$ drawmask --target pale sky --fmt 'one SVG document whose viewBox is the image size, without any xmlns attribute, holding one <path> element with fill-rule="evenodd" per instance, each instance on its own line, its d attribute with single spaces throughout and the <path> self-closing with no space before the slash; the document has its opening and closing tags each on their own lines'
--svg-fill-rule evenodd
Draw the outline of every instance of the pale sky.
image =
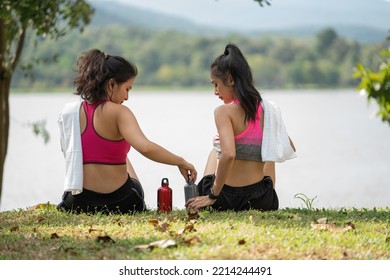
<svg viewBox="0 0 390 280">
<path fill-rule="evenodd" d="M 274 29 L 290 27 L 301 27 L 303 21 L 310 24 L 318 24 L 323 25 L 333 20 L 335 24 L 341 23 L 346 24 L 363 25 L 363 24 L 374 27 L 381 27 L 385 26 L 390 27 L 390 0 L 270 0 L 271 6 L 260 7 L 258 3 L 252 0 L 114 0 L 122 3 L 126 3 L 146 9 L 151 9 L 155 11 L 182 17 L 188 19 L 197 24 L 217 27 L 241 29 L 241 28 L 250 29 Z M 89 0 L 92 2 L 106 0 Z"/>
</svg>

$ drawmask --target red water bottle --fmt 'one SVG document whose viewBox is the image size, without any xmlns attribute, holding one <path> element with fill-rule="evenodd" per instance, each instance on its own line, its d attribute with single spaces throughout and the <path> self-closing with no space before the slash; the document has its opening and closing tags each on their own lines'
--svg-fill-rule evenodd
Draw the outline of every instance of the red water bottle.
<svg viewBox="0 0 390 280">
<path fill-rule="evenodd" d="M 161 187 L 158 190 L 157 197 L 158 195 L 157 201 L 158 199 L 157 207 L 158 205 L 158 211 L 163 212 L 168 212 L 172 211 L 172 190 L 169 186 L 169 182 L 167 178 L 163 178 L 161 183 Z"/>
</svg>

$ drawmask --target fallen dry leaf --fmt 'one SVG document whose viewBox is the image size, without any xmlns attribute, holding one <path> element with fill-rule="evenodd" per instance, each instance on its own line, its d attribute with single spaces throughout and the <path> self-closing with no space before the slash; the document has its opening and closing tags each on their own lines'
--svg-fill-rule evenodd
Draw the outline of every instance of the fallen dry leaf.
<svg viewBox="0 0 390 280">
<path fill-rule="evenodd" d="M 48 203 L 42 203 L 32 206 L 28 207 L 27 210 L 28 211 L 33 211 L 42 209 L 46 209 L 55 208 L 56 206 L 56 205 Z"/>
<path fill-rule="evenodd" d="M 262 221 L 262 218 L 257 216 L 250 215 L 249 218 L 250 222 L 255 225 L 259 225 Z"/>
<path fill-rule="evenodd" d="M 51 235 L 51 239 L 56 239 L 60 237 L 56 234 L 58 233 L 52 233 Z"/>
<path fill-rule="evenodd" d="M 11 228 L 10 231 L 10 232 L 14 232 L 19 231 L 19 226 L 15 226 Z"/>
<path fill-rule="evenodd" d="M 355 225 L 351 222 L 347 222 L 346 225 L 349 226 L 353 229 L 355 229 Z"/>
<path fill-rule="evenodd" d="M 189 232 L 196 231 L 195 226 L 194 228 L 194 224 L 190 224 L 186 225 L 183 229 L 179 231 L 179 234 L 181 234 L 185 232 Z"/>
<path fill-rule="evenodd" d="M 342 232 L 355 229 L 355 227 L 352 223 L 348 224 L 348 222 L 346 226 L 337 226 L 334 224 L 323 224 L 325 223 L 320 224 L 312 223 L 311 226 L 312 229 L 319 230 L 328 230 L 332 232 Z"/>
<path fill-rule="evenodd" d="M 189 232 L 194 231 L 196 231 L 194 227 L 194 224 L 189 224 L 185 226 L 184 231 L 184 232 L 189 231 Z"/>
<path fill-rule="evenodd" d="M 180 219 L 180 217 L 176 215 L 175 216 L 171 216 L 167 217 L 167 220 L 172 222 L 173 221 L 181 220 Z"/>
<path fill-rule="evenodd" d="M 325 217 L 326 218 L 321 218 L 317 220 L 317 223 L 320 224 L 326 224 L 327 222 L 327 218 Z"/>
<path fill-rule="evenodd" d="M 300 220 L 301 218 L 302 217 L 298 214 L 291 214 L 287 216 L 289 217 L 287 218 L 295 220 Z"/>
<path fill-rule="evenodd" d="M 157 226 L 159 223 L 160 222 L 156 219 L 151 219 L 147 222 L 150 224 L 154 226 Z"/>
<path fill-rule="evenodd" d="M 120 218 L 119 218 L 115 220 L 115 223 L 119 226 L 123 226 L 123 223 Z"/>
<path fill-rule="evenodd" d="M 89 233 L 96 231 L 100 231 L 97 229 L 89 228 L 88 230 L 88 234 Z"/>
<path fill-rule="evenodd" d="M 188 220 L 192 221 L 197 220 L 198 220 L 199 216 L 199 215 L 198 211 L 193 211 L 189 210 L 188 213 Z"/>
<path fill-rule="evenodd" d="M 164 249 L 166 248 L 177 247 L 177 244 L 175 240 L 169 239 L 164 239 L 160 240 L 154 241 L 148 244 L 143 244 L 134 246 L 133 248 L 138 251 L 147 249 L 152 250 L 155 248 L 160 248 Z"/>
<path fill-rule="evenodd" d="M 156 227 L 156 229 L 162 232 L 166 232 L 167 230 L 170 226 L 171 225 L 165 222 L 161 224 L 158 224 Z"/>
<path fill-rule="evenodd" d="M 157 248 L 155 247 L 166 249 L 164 248 L 176 247 L 177 245 L 176 241 L 171 239 L 162 239 L 164 240 L 160 240 L 149 243 L 149 245 L 153 247 L 153 248 Z"/>
<path fill-rule="evenodd" d="M 134 250 L 139 251 L 145 250 L 147 249 L 152 250 L 153 248 L 148 244 L 140 244 L 142 245 L 137 245 L 133 247 Z"/>
<path fill-rule="evenodd" d="M 334 225 L 328 224 L 324 224 L 312 223 L 311 226 L 312 229 L 323 230 L 327 230 L 333 227 L 334 227 Z"/>
<path fill-rule="evenodd" d="M 177 234 L 175 231 L 169 231 L 169 235 L 174 238 L 179 238 L 183 235 L 180 233 L 180 230 Z"/>
<path fill-rule="evenodd" d="M 45 218 L 41 216 L 37 218 L 39 219 L 37 220 L 38 222 L 39 223 L 44 221 L 45 219 Z"/>
<path fill-rule="evenodd" d="M 238 241 L 239 246 L 240 245 L 243 245 L 247 242 L 243 239 L 242 239 Z"/>
<path fill-rule="evenodd" d="M 199 243 L 201 243 L 201 239 L 197 236 L 195 236 L 190 238 L 189 238 L 185 240 L 184 239 L 184 243 L 186 243 L 186 244 L 191 246 L 195 245 Z"/>
<path fill-rule="evenodd" d="M 162 223 L 161 223 L 156 219 L 152 219 L 148 221 L 148 223 L 154 226 L 158 231 L 162 232 L 166 232 L 170 226 L 170 224 L 166 222 Z"/>
<path fill-rule="evenodd" d="M 97 242 L 103 241 L 101 242 L 105 243 L 109 243 L 110 242 L 115 243 L 115 242 L 110 236 L 106 235 L 104 236 L 98 236 L 97 238 Z"/>
</svg>

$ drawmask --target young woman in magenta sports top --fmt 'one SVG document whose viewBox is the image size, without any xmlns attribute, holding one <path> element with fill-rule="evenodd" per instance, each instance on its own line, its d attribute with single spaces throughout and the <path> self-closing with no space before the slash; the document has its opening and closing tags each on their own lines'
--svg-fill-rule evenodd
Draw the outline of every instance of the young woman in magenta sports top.
<svg viewBox="0 0 390 280">
<path fill-rule="evenodd" d="M 84 101 L 82 104 L 86 117 L 86 125 L 84 130 L 81 134 L 82 149 L 83 155 L 83 164 L 95 164 L 118 165 L 125 165 L 126 161 L 127 155 L 130 149 L 130 145 L 125 139 L 117 140 L 112 140 L 106 139 L 102 137 L 95 131 L 93 119 L 95 111 L 98 106 L 102 104 L 107 101 L 100 101 L 93 104 L 89 104 L 88 102 Z"/>
<path fill-rule="evenodd" d="M 198 184 L 201 196 L 189 199 L 186 203 L 186 207 L 196 211 L 208 206 L 216 210 L 232 210 L 237 211 L 253 209 L 262 210 L 275 210 L 279 207 L 277 195 L 274 188 L 275 176 L 275 162 L 262 162 L 261 149 L 263 134 L 263 122 L 264 116 L 261 103 L 262 99 L 259 93 L 254 86 L 251 69 L 239 48 L 233 44 L 227 44 L 224 53 L 215 59 L 210 68 L 210 77 L 215 89 L 214 94 L 225 103 L 214 110 L 214 118 L 218 133 L 213 142 L 215 150 L 211 151 L 204 172 L 204 176 Z"/>
<path fill-rule="evenodd" d="M 58 205 L 58 209 L 63 209 L 67 211 L 96 213 L 101 212 L 107 212 L 129 213 L 146 210 L 143 190 L 135 171 L 127 156 L 131 146 L 148 159 L 161 163 L 177 166 L 185 180 L 195 181 L 197 176 L 194 166 L 181 157 L 174 154 L 148 139 L 141 130 L 136 118 L 130 109 L 121 104 L 129 98 L 129 92 L 132 88 L 138 71 L 135 65 L 121 57 L 108 55 L 99 50 L 95 49 L 82 54 L 77 60 L 78 74 L 74 81 L 76 89 L 75 95 L 80 95 L 84 101 L 80 109 L 80 130 L 83 155 L 83 190 L 80 194 L 74 195 L 70 192 L 64 193 L 62 202 Z"/>
</svg>

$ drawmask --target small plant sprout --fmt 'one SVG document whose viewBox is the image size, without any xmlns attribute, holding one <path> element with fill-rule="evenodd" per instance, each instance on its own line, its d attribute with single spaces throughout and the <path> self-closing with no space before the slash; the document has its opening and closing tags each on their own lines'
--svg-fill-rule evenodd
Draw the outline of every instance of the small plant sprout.
<svg viewBox="0 0 390 280">
<path fill-rule="evenodd" d="M 313 204 L 314 200 L 318 197 L 316 196 L 313 198 L 309 198 L 304 194 L 302 193 L 298 193 L 294 195 L 294 198 L 299 199 L 303 201 L 305 205 L 308 210 L 313 210 Z"/>
</svg>

